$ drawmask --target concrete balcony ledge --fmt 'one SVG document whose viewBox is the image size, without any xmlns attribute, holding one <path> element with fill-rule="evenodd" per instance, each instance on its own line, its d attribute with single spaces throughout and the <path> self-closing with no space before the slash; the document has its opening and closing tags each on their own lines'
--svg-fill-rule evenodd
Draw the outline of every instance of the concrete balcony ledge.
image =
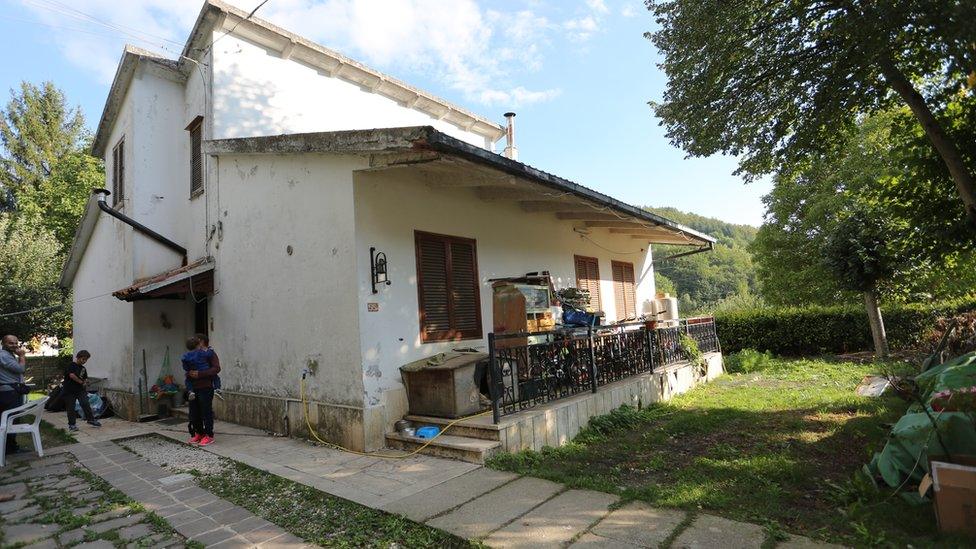
<svg viewBox="0 0 976 549">
<path fill-rule="evenodd" d="M 546 446 L 554 447 L 563 445 L 573 439 L 592 417 L 607 414 L 625 404 L 640 408 L 656 402 L 666 401 L 693 388 L 700 383 L 709 381 L 724 373 L 723 357 L 718 351 L 704 354 L 707 364 L 707 373 L 702 377 L 694 365 L 686 361 L 663 366 L 652 372 L 638 375 L 601 386 L 597 393 L 587 392 L 547 403 L 502 417 L 498 425 L 494 424 L 490 415 L 473 418 L 457 423 L 451 430 L 451 434 L 501 442 L 498 451 L 515 452 L 528 449 L 539 450 Z M 452 420 L 422 416 L 406 416 L 410 421 L 444 426 Z"/>
</svg>

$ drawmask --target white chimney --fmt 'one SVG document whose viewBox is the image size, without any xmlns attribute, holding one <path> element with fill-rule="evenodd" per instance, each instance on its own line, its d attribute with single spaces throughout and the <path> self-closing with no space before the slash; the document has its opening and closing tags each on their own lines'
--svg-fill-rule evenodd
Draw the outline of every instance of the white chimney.
<svg viewBox="0 0 976 549">
<path fill-rule="evenodd" d="M 513 160 L 518 160 L 518 151 L 515 145 L 515 125 L 514 120 L 516 116 L 514 112 L 508 112 L 503 115 L 507 119 L 506 140 L 506 146 L 503 152 L 504 156 Z"/>
</svg>

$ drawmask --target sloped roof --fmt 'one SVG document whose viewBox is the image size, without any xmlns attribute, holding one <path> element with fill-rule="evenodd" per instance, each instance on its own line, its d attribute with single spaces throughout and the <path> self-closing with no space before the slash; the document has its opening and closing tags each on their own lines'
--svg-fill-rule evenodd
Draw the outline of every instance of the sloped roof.
<svg viewBox="0 0 976 549">
<path fill-rule="evenodd" d="M 213 31 L 227 25 L 234 29 L 234 33 L 280 52 L 283 57 L 292 58 L 320 69 L 330 75 L 349 80 L 373 92 L 390 98 L 402 104 L 480 135 L 494 142 L 504 136 L 505 130 L 501 125 L 436 96 L 369 67 L 339 53 L 257 17 L 248 17 L 249 13 L 219 0 L 206 0 L 178 60 L 172 60 L 133 46 L 126 47 L 110 91 L 92 147 L 92 154 L 100 157 L 104 155 L 107 139 L 138 62 L 147 61 L 180 72 L 184 80 L 211 44 Z"/>
<path fill-rule="evenodd" d="M 628 204 L 587 187 L 465 142 L 441 132 L 430 126 L 408 127 L 277 135 L 273 136 L 213 140 L 205 142 L 205 152 L 217 156 L 228 154 L 272 154 L 339 153 L 369 155 L 396 153 L 422 154 L 426 152 L 442 153 L 502 172 L 524 181 L 557 191 L 560 196 L 570 196 L 612 210 L 618 218 L 623 216 L 681 237 L 679 244 L 710 247 L 717 239 L 639 207 Z"/>
</svg>

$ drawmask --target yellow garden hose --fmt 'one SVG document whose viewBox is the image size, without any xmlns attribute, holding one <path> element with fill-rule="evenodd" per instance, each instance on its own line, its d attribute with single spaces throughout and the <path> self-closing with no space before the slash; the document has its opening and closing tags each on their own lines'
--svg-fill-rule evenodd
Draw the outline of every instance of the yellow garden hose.
<svg viewBox="0 0 976 549">
<path fill-rule="evenodd" d="M 300 391 L 304 418 L 310 434 L 314 439 L 320 443 L 333 448 L 358 455 L 388 459 L 402 459 L 410 457 L 422 451 L 436 439 L 457 423 L 467 419 L 478 417 L 491 413 L 491 410 L 453 420 L 449 423 L 434 436 L 429 439 L 420 447 L 406 454 L 396 455 L 360 452 L 348 449 L 337 444 L 323 440 L 312 426 L 310 421 L 308 409 L 308 403 L 305 392 L 305 375 L 303 374 L 300 384 Z"/>
</svg>

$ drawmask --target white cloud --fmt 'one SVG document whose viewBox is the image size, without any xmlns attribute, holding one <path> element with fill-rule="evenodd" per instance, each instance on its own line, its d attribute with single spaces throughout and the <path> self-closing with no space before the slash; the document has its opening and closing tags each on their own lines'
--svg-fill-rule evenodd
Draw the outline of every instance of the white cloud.
<svg viewBox="0 0 976 549">
<path fill-rule="evenodd" d="M 623 17 L 630 18 L 637 16 L 638 12 L 634 6 L 630 4 L 625 4 L 621 10 L 621 14 Z"/>
<path fill-rule="evenodd" d="M 609 12 L 609 11 L 603 0 L 586 0 L 587 6 L 595 12 L 604 14 Z"/>
<path fill-rule="evenodd" d="M 547 100 L 559 94 L 557 90 L 528 90 L 516 83 L 520 74 L 541 69 L 551 31 L 559 27 L 529 8 L 506 13 L 483 9 L 473 0 L 398 0 L 271 0 L 256 15 L 385 71 L 401 75 L 406 72 L 423 73 L 460 92 L 466 99 L 486 104 L 527 103 Z M 104 83 L 111 82 L 125 41 L 176 58 L 202 5 L 202 0 L 88 0 L 74 8 L 59 0 L 21 0 L 25 7 L 48 25 L 88 30 L 84 32 L 61 32 L 56 40 L 63 55 L 73 63 L 88 68 Z M 230 0 L 244 10 L 251 11 L 260 0 Z M 75 9 L 120 27 L 111 29 L 87 19 Z M 587 0 L 602 6 L 602 0 Z"/>
<path fill-rule="evenodd" d="M 587 41 L 599 28 L 599 24 L 594 16 L 588 16 L 566 21 L 563 25 L 571 39 L 579 41 Z"/>
</svg>

